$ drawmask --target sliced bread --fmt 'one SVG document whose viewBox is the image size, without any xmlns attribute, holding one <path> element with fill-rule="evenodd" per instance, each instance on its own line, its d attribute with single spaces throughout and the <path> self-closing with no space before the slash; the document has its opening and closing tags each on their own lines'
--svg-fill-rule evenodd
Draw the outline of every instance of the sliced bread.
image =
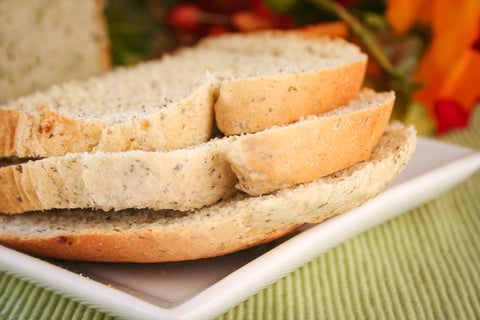
<svg viewBox="0 0 480 320">
<path fill-rule="evenodd" d="M 91 76 L 102 74 L 111 68 L 108 36 L 103 13 L 104 1 L 100 0 L 73 1 L 67 0 L 32 1 L 28 0 L 1 0 L 0 5 L 0 102 L 26 95 L 64 81 L 75 79 L 84 79 Z"/>
<path fill-rule="evenodd" d="M 144 208 L 186 210 L 202 207 L 230 197 L 236 192 L 234 186 L 237 181 L 229 165 L 221 155 L 222 146 L 230 139 L 214 140 L 190 148 L 164 152 L 131 151 L 116 153 L 72 153 L 65 156 L 48 158 L 0 168 L 0 212 L 14 213 L 55 208 L 97 208 L 105 210 L 119 210 L 129 208 Z"/>
<path fill-rule="evenodd" d="M 59 156 L 74 152 L 114 152 L 132 150 L 160 151 L 181 148 L 206 141 L 211 137 L 214 119 L 212 107 L 217 86 L 217 80 L 204 73 L 195 77 L 188 77 L 189 71 L 185 69 L 183 74 L 177 70 L 181 64 L 179 59 L 166 59 L 159 63 L 146 63 L 133 68 L 119 68 L 104 76 L 83 81 L 74 81 L 55 86 L 44 92 L 39 92 L 16 100 L 0 108 L 0 156 L 36 157 Z"/>
<path fill-rule="evenodd" d="M 239 180 L 237 187 L 251 195 L 259 195 L 290 187 L 297 184 L 310 181 L 347 167 L 359 161 L 366 160 L 382 135 L 389 121 L 395 98 L 394 92 L 378 93 L 368 89 L 364 89 L 357 98 L 353 100 L 347 105 L 317 116 L 313 116 L 287 126 L 276 127 L 253 134 L 245 135 L 226 146 L 225 157 L 230 163 Z"/>
<path fill-rule="evenodd" d="M 361 162 L 323 178 L 269 195 L 254 197 L 238 194 L 232 198 L 202 209 L 183 213 L 175 211 L 129 210 L 110 212 L 84 210 L 64 210 L 28 213 L 10 216 L 0 214 L 0 243 L 37 255 L 55 258 L 80 260 L 101 261 L 163 262 L 203 258 L 226 254 L 275 239 L 308 222 L 318 222 L 356 207 L 375 196 L 396 177 L 405 166 L 415 149 L 416 137 L 414 129 L 396 123 L 390 125 L 367 161 Z"/>
<path fill-rule="evenodd" d="M 367 159 L 383 133 L 388 122 L 394 100 L 394 93 L 379 93 L 366 89 L 347 105 L 330 112 L 281 127 L 275 127 L 256 133 L 222 138 L 188 148 L 165 152 L 134 151 L 115 153 L 81 153 L 49 158 L 0 168 L 0 213 L 11 213 L 58 208 L 96 208 L 105 210 L 135 208 L 189 210 L 212 204 L 219 200 L 227 198 L 235 193 L 235 186 L 251 195 L 264 194 L 313 180 Z"/>
<path fill-rule="evenodd" d="M 257 130 L 271 125 L 266 118 L 274 120 L 273 124 L 279 125 L 293 122 L 313 112 L 318 113 L 340 106 L 356 96 L 363 80 L 366 57 L 357 47 L 344 41 L 317 37 L 306 37 L 304 33 L 286 32 L 266 32 L 246 35 L 228 35 L 206 40 L 193 48 L 183 49 L 158 61 L 148 62 L 132 68 L 119 68 L 106 75 L 81 82 L 75 81 L 52 87 L 48 90 L 12 101 L 0 108 L 0 156 L 39 157 L 64 155 L 69 152 L 115 152 L 131 150 L 159 151 L 176 149 L 208 140 L 213 130 L 214 106 L 218 95 L 217 119 L 221 130 L 227 133 L 237 132 L 228 129 L 238 124 L 222 125 L 222 117 L 244 116 L 249 125 L 241 124 L 242 132 L 250 132 L 250 124 Z M 250 116 L 238 114 L 239 107 L 254 110 Z M 261 110 L 272 110 L 272 114 L 266 114 Z M 320 107 L 312 108 L 308 102 Z M 271 116 L 276 113 L 283 116 Z"/>
<path fill-rule="evenodd" d="M 216 123 L 219 129 L 227 135 L 256 132 L 275 126 L 293 123 L 304 117 L 328 111 L 345 104 L 356 96 L 360 89 L 365 75 L 367 57 L 355 46 L 343 40 L 316 36 L 307 32 L 286 32 L 282 33 L 266 32 L 254 36 L 241 34 L 217 40 L 208 39 L 201 43 L 202 47 L 211 47 L 243 52 L 250 60 L 232 65 L 232 69 L 242 70 L 242 77 L 226 77 L 221 83 L 218 99 L 215 104 Z M 269 54 L 268 64 L 278 66 L 277 72 L 261 74 L 256 70 L 269 67 L 255 62 L 256 56 Z"/>
</svg>

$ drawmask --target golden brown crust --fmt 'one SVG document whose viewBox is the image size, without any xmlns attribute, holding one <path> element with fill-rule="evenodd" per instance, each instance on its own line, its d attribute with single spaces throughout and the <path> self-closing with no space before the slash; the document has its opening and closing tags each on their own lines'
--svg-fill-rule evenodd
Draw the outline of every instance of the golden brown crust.
<svg viewBox="0 0 480 320">
<path fill-rule="evenodd" d="M 218 236 L 206 237 L 192 241 L 192 237 L 197 236 L 199 232 L 190 230 L 177 230 L 173 231 L 161 230 L 144 230 L 140 232 L 112 233 L 92 233 L 69 236 L 59 236 L 36 239 L 29 239 L 18 237 L 14 237 L 1 241 L 3 245 L 14 247 L 22 251 L 36 255 L 47 257 L 53 257 L 57 259 L 93 261 L 124 262 L 138 262 L 142 263 L 193 260 L 226 254 L 249 248 L 253 246 L 272 241 L 295 230 L 298 226 L 292 226 L 287 228 L 274 231 L 267 235 L 258 235 L 249 239 L 225 242 L 220 246 Z M 212 253 L 212 248 L 216 249 Z"/>
<path fill-rule="evenodd" d="M 249 79 L 226 81 L 222 83 L 218 99 L 215 105 L 215 112 L 217 125 L 222 132 L 228 135 L 257 132 L 274 126 L 287 124 L 295 122 L 304 117 L 325 112 L 345 104 L 357 95 L 364 79 L 366 64 L 366 60 L 314 72 L 295 74 L 281 75 L 273 77 L 264 77 Z"/>
<path fill-rule="evenodd" d="M 140 230 L 121 232 L 113 230 L 106 232 L 86 232 L 77 234 L 35 238 L 15 236 L 0 240 L 1 243 L 35 255 L 71 260 L 122 262 L 139 262 L 143 263 L 191 260 L 223 255 L 273 241 L 295 230 L 303 224 L 296 221 L 287 222 L 280 224 L 275 228 L 258 225 L 254 228 L 245 229 L 245 224 L 239 224 L 233 219 L 229 218 L 206 224 L 200 223 L 188 228 L 177 226 L 173 228 L 144 228 Z M 318 223 L 335 215 L 335 214 L 320 213 L 314 223 Z M 240 218 L 244 220 L 256 219 L 251 216 Z"/>
<path fill-rule="evenodd" d="M 15 130 L 16 126 L 19 121 L 20 113 L 16 111 L 10 110 L 4 110 L 0 109 L 0 157 L 5 156 L 13 156 L 15 153 Z"/>
<path fill-rule="evenodd" d="M 84 119 L 68 116 L 41 106 L 34 112 L 28 113 L 23 111 L 10 109 L 0 109 L 0 157 L 16 156 L 21 157 L 37 157 L 62 156 L 68 153 L 83 152 L 117 152 L 133 150 L 156 151 L 163 151 L 181 148 L 207 141 L 212 135 L 214 117 L 212 108 L 214 85 L 210 82 L 206 82 L 181 103 L 171 105 L 162 109 L 158 112 L 136 120 L 117 123 L 111 123 L 96 119 Z"/>
<path fill-rule="evenodd" d="M 49 155 L 55 156 L 64 154 L 70 152 L 80 152 L 86 150 L 91 150 L 92 146 L 98 144 L 104 125 L 99 120 L 83 120 L 65 116 L 55 111 L 40 106 L 36 112 L 28 113 L 22 112 L 24 111 L 0 109 L 0 118 L 2 118 L 0 125 L 0 143 L 3 147 L 1 151 L 0 156 L 5 157 L 11 156 L 28 157 L 35 157 Z"/>
<path fill-rule="evenodd" d="M 251 195 L 257 195 L 269 193 L 276 190 L 287 188 L 297 184 L 310 181 L 342 169 L 360 161 L 366 160 L 382 135 L 389 121 L 394 101 L 394 94 L 390 93 L 389 97 L 374 107 L 354 112 L 350 112 L 334 116 L 322 117 L 309 121 L 300 122 L 294 125 L 268 130 L 245 136 L 231 144 L 226 152 L 226 156 L 239 180 L 237 187 Z"/>
<path fill-rule="evenodd" d="M 2 209 L 6 212 L 22 212 L 34 210 L 40 206 L 39 200 L 35 190 L 34 184 L 28 172 L 23 172 L 22 165 L 16 165 L 2 168 L 2 173 L 0 176 L 0 202 Z M 44 172 L 36 172 L 36 176 L 42 176 Z"/>
</svg>

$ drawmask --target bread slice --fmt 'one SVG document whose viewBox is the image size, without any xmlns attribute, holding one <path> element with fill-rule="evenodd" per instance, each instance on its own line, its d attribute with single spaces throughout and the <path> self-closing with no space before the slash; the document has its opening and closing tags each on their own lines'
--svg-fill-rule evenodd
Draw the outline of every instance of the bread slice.
<svg viewBox="0 0 480 320">
<path fill-rule="evenodd" d="M 108 35 L 103 13 L 104 1 L 100 0 L 71 1 L 57 0 L 42 1 L 20 0 L 1 0 L 0 5 L 0 103 L 10 99 L 19 97 L 64 81 L 75 79 L 84 79 L 88 77 L 101 74 L 110 69 L 111 65 Z"/>
<path fill-rule="evenodd" d="M 221 155 L 222 146 L 231 139 L 215 139 L 209 142 L 185 149 L 163 152 L 130 151 L 117 153 L 105 153 L 101 152 L 92 154 L 84 153 L 49 158 L 0 168 L 0 212 L 14 213 L 55 208 L 97 208 L 105 210 L 113 209 L 118 210 L 129 208 L 143 208 L 188 210 L 205 206 L 230 197 L 236 192 L 234 186 L 237 181 L 229 165 Z"/>
<path fill-rule="evenodd" d="M 396 177 L 410 159 L 416 144 L 416 135 L 413 128 L 394 123 L 390 125 L 367 161 L 354 164 L 348 168 L 306 184 L 279 191 L 274 194 L 256 197 L 251 197 L 241 194 L 200 210 L 185 212 L 172 211 L 128 210 L 113 212 L 82 210 L 64 210 L 28 213 L 10 216 L 0 214 L 0 243 L 36 255 L 64 259 L 99 261 L 163 262 L 203 258 L 226 254 L 275 239 L 308 222 L 318 222 L 356 207 L 375 196 Z"/>
<path fill-rule="evenodd" d="M 182 74 L 177 69 L 181 64 L 180 59 L 165 59 L 158 63 L 146 63 L 134 68 L 119 68 L 106 75 L 80 82 L 74 81 L 55 86 L 44 92 L 39 92 L 16 100 L 0 108 L 0 156 L 35 157 L 60 156 L 74 152 L 116 152 L 132 150 L 159 151 L 181 148 L 206 141 L 212 136 L 214 118 L 212 106 L 217 88 L 217 80 L 204 73 L 188 78 L 189 70 Z"/>
<path fill-rule="evenodd" d="M 135 208 L 189 210 L 212 204 L 233 195 L 235 186 L 251 195 L 264 194 L 316 179 L 368 158 L 384 131 L 389 119 L 394 100 L 393 92 L 379 93 L 366 89 L 345 107 L 286 126 L 272 128 L 257 133 L 218 139 L 186 149 L 163 152 L 130 151 L 117 153 L 69 154 L 0 168 L 0 213 L 15 213 L 56 208 L 96 208 L 105 210 Z"/>
<path fill-rule="evenodd" d="M 317 116 L 313 116 L 288 126 L 276 127 L 256 133 L 243 136 L 232 143 L 226 146 L 225 156 L 239 180 L 237 187 L 251 195 L 259 195 L 290 187 L 300 183 L 307 182 L 347 167 L 359 161 L 366 160 L 382 135 L 389 121 L 395 98 L 394 92 L 378 93 L 365 88 L 356 99 L 351 101 L 348 105 Z"/>
<path fill-rule="evenodd" d="M 255 118 L 244 116 L 248 123 L 262 122 L 266 126 L 265 118 L 275 119 L 275 125 L 291 122 L 311 112 L 320 112 L 343 104 L 355 97 L 363 80 L 366 58 L 357 47 L 344 41 L 317 37 L 306 37 L 305 33 L 285 32 L 267 32 L 247 35 L 229 35 L 206 40 L 196 47 L 180 50 L 157 61 L 149 62 L 130 68 L 119 68 L 104 76 L 81 82 L 69 82 L 11 102 L 0 108 L 0 157 L 16 156 L 21 157 L 42 157 L 63 155 L 69 152 L 116 152 L 132 150 L 161 151 L 176 149 L 208 140 L 212 134 L 214 114 L 213 108 L 218 95 L 217 121 L 223 124 L 222 118 L 237 113 L 238 107 L 258 109 Z M 266 109 L 289 115 L 284 117 L 265 116 L 262 110 Z M 302 108 L 307 105 L 305 101 L 310 101 L 321 108 Z M 246 84 L 251 83 L 249 89 L 243 85 L 233 85 L 238 82 Z M 229 125 L 220 128 L 229 134 Z M 281 97 L 278 101 L 271 100 L 270 96 Z"/>
<path fill-rule="evenodd" d="M 364 79 L 367 60 L 367 56 L 356 47 L 341 39 L 331 39 L 327 37 L 320 37 L 304 32 L 264 32 L 254 36 L 242 34 L 220 38 L 220 40 L 207 39 L 199 46 L 243 52 L 249 60 L 232 66 L 232 70 L 238 68 L 243 74 L 239 77 L 227 77 L 222 81 L 215 107 L 216 122 L 219 129 L 227 135 L 257 132 L 274 126 L 292 123 L 304 117 L 328 111 L 345 104 L 357 95 Z M 257 56 L 267 54 L 269 57 L 266 66 L 255 62 Z M 259 73 L 258 69 L 270 68 L 270 65 L 278 67 L 271 72 Z"/>
</svg>

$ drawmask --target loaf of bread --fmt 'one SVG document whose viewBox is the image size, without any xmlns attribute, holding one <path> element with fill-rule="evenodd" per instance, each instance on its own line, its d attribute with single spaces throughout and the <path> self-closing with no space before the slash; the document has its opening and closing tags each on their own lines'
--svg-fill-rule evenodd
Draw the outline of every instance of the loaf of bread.
<svg viewBox="0 0 480 320">
<path fill-rule="evenodd" d="M 32 93 L 37 90 L 45 89 L 51 85 L 74 79 L 84 79 L 91 76 L 99 75 L 110 69 L 111 65 L 108 35 L 103 14 L 104 6 L 104 0 L 85 0 L 81 1 L 67 0 L 34 1 L 28 0 L 1 0 L 0 5 L 0 103 L 15 98 Z"/>
<path fill-rule="evenodd" d="M 357 95 L 364 77 L 366 57 L 357 47 L 341 40 L 309 36 L 305 33 L 287 32 L 266 32 L 243 35 L 227 35 L 206 40 L 195 47 L 180 50 L 159 60 L 128 68 L 119 68 L 106 75 L 83 81 L 72 81 L 10 102 L 0 107 L 0 157 L 36 157 L 59 156 L 71 152 L 116 152 L 132 150 L 161 151 L 176 149 L 203 142 L 212 136 L 215 104 L 218 127 L 227 134 L 251 132 L 294 122 L 311 114 L 318 114 L 345 104 Z"/>
<path fill-rule="evenodd" d="M 190 210 L 213 204 L 222 199 L 227 199 L 235 193 L 235 186 L 251 195 L 265 194 L 319 178 L 367 159 L 383 133 L 388 122 L 395 98 L 393 92 L 379 93 L 366 89 L 347 105 L 317 116 L 312 116 L 299 122 L 254 133 L 217 139 L 185 149 L 163 152 L 132 151 L 116 153 L 80 153 L 44 159 L 0 168 L 0 213 L 18 213 L 56 208 L 95 208 L 105 210 L 135 208 Z"/>
<path fill-rule="evenodd" d="M 37 255 L 55 258 L 97 261 L 111 261 L 156 262 L 196 259 L 226 254 L 275 239 L 308 222 L 318 222 L 356 207 L 375 196 L 396 177 L 410 159 L 416 144 L 416 134 L 413 128 L 394 123 L 389 126 L 367 161 L 363 161 L 312 182 L 279 191 L 273 194 L 256 197 L 240 194 L 199 210 L 183 212 L 167 210 L 162 211 L 144 210 L 103 211 L 81 210 L 55 210 L 44 212 L 34 212 L 15 215 L 0 215 L 0 243 Z"/>
</svg>

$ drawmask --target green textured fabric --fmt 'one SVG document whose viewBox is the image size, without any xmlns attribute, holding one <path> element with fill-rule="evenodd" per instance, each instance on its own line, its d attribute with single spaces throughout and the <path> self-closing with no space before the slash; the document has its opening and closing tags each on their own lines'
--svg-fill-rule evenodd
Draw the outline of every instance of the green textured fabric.
<svg viewBox="0 0 480 320">
<path fill-rule="evenodd" d="M 480 171 L 473 176 L 448 192 L 421 206 L 364 233 L 331 250 L 260 292 L 218 318 L 218 320 L 255 319 L 454 319 L 480 319 Z M 111 320 L 115 318 L 4 273 L 0 273 L 0 319 L 50 319 Z M 449 142 L 480 149 L 480 109 L 472 120 L 472 124 L 468 131 L 461 130 L 451 133 L 441 139 Z"/>
</svg>

